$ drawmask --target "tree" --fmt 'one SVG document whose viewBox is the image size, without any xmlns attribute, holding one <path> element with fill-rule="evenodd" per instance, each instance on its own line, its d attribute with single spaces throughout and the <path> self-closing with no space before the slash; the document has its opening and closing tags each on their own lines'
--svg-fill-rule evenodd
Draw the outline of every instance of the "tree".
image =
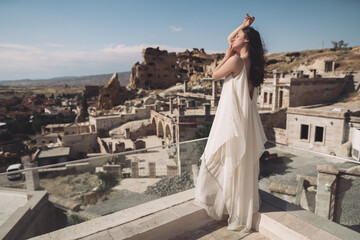
<svg viewBox="0 0 360 240">
<path fill-rule="evenodd" d="M 342 40 L 341 40 L 337 42 L 335 41 L 331 41 L 332 45 L 333 43 L 333 48 L 337 50 L 338 49 L 343 49 L 347 48 L 348 44 L 349 43 L 346 43 Z"/>
<path fill-rule="evenodd" d="M 85 117 L 88 117 L 89 113 L 88 115 L 88 110 L 87 95 L 85 91 L 82 97 L 82 110 Z"/>
<path fill-rule="evenodd" d="M 43 99 L 47 98 L 46 97 L 45 94 L 36 94 L 36 98 Z"/>
</svg>

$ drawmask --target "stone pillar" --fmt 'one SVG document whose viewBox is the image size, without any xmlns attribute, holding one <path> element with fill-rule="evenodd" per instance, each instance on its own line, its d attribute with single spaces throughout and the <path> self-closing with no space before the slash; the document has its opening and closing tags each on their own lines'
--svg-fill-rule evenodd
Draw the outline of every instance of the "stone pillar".
<svg viewBox="0 0 360 240">
<path fill-rule="evenodd" d="M 139 176 L 139 171 L 138 162 L 136 161 L 132 162 L 134 161 L 131 161 L 131 177 L 134 178 L 138 178 Z"/>
<path fill-rule="evenodd" d="M 125 131 L 125 139 L 130 139 L 131 138 L 130 129 L 131 128 L 126 128 Z"/>
<path fill-rule="evenodd" d="M 188 92 L 188 85 L 187 87 L 188 83 L 188 80 L 184 80 L 184 93 Z"/>
<path fill-rule="evenodd" d="M 173 113 L 173 107 L 174 109 L 173 104 L 173 97 L 169 97 L 169 110 L 172 115 Z"/>
<path fill-rule="evenodd" d="M 212 95 L 211 106 L 217 106 L 217 81 L 213 80 L 212 83 Z"/>
<path fill-rule="evenodd" d="M 183 116 L 185 113 L 185 105 L 181 103 L 181 104 L 178 105 L 178 114 L 179 116 Z"/>
<path fill-rule="evenodd" d="M 113 149 L 112 142 L 109 142 L 109 146 L 108 144 L 109 149 L 109 153 L 112 154 L 113 153 Z"/>
<path fill-rule="evenodd" d="M 205 103 L 203 104 L 205 112 L 205 116 L 210 116 L 210 112 L 211 106 L 209 103 Z"/>
<path fill-rule="evenodd" d="M 279 89 L 278 85 L 279 81 L 280 73 L 278 73 L 275 69 L 273 72 L 273 81 L 274 89 L 272 103 L 272 111 L 274 111 L 278 109 L 278 95 Z M 270 98 L 270 93 L 269 96 Z"/>
<path fill-rule="evenodd" d="M 310 69 L 311 73 L 310 78 L 315 78 L 316 76 L 316 69 Z"/>
<path fill-rule="evenodd" d="M 30 171 L 25 171 L 26 187 L 28 191 L 35 191 L 40 189 L 39 175 L 38 170 L 28 170 Z M 27 162 L 23 164 L 25 165 L 23 166 L 26 168 L 24 169 L 37 167 L 37 164 L 33 162 Z"/>
<path fill-rule="evenodd" d="M 335 199 L 337 180 L 337 176 L 339 172 L 337 168 L 327 165 L 318 165 L 317 168 L 318 173 L 317 180 L 317 187 L 316 202 L 315 213 L 320 216 L 328 219 L 333 220 L 335 208 Z"/>
<path fill-rule="evenodd" d="M 335 61 L 333 61 L 332 64 L 332 72 L 336 71 L 335 70 Z"/>
<path fill-rule="evenodd" d="M 300 71 L 300 73 L 299 77 L 302 78 L 303 76 L 303 71 Z"/>
<path fill-rule="evenodd" d="M 156 178 L 156 163 L 154 162 L 150 162 L 148 163 L 149 171 L 149 178 Z"/>
</svg>

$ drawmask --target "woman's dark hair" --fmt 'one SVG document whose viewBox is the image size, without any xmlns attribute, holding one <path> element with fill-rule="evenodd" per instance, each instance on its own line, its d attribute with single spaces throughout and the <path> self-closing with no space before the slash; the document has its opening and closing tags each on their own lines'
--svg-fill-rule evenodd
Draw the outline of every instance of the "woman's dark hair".
<svg viewBox="0 0 360 240">
<path fill-rule="evenodd" d="M 265 69 L 264 71 L 265 63 L 265 53 L 266 51 L 262 40 L 260 35 L 258 31 L 257 31 L 253 28 L 249 26 L 242 29 L 243 33 L 244 31 L 245 38 L 249 40 L 248 44 L 249 48 L 250 58 L 251 59 L 250 76 L 249 76 L 251 83 L 255 86 L 260 86 L 264 81 Z"/>
</svg>

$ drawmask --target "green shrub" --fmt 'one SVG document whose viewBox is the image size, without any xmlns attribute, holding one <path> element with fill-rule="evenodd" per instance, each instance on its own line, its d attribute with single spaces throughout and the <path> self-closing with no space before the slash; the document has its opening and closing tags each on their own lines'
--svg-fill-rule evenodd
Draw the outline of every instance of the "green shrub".
<svg viewBox="0 0 360 240">
<path fill-rule="evenodd" d="M 99 177 L 97 178 L 102 181 L 102 184 L 105 190 L 109 189 L 114 186 L 118 183 L 117 179 L 115 179 L 115 177 L 108 173 L 104 172 L 99 172 L 95 174 Z"/>
</svg>

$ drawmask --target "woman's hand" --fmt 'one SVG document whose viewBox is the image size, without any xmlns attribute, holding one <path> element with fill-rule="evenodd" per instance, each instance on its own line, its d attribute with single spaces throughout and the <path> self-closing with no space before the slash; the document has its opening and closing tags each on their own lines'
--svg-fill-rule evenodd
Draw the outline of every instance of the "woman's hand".
<svg viewBox="0 0 360 240">
<path fill-rule="evenodd" d="M 231 43 L 230 46 L 226 51 L 225 56 L 225 58 L 229 58 L 234 55 L 235 55 L 236 52 L 233 50 L 232 45 Z"/>
<path fill-rule="evenodd" d="M 232 41 L 233 40 L 238 33 L 238 32 L 244 28 L 249 26 L 254 22 L 255 18 L 254 16 L 252 17 L 250 17 L 247 13 L 244 21 L 242 25 L 241 25 L 231 33 L 228 37 L 228 42 L 230 46 Z"/>
<path fill-rule="evenodd" d="M 255 19 L 254 15 L 253 17 L 250 17 L 247 13 L 244 21 L 242 25 L 244 26 L 242 27 L 246 27 L 250 26 L 254 21 Z"/>
</svg>

